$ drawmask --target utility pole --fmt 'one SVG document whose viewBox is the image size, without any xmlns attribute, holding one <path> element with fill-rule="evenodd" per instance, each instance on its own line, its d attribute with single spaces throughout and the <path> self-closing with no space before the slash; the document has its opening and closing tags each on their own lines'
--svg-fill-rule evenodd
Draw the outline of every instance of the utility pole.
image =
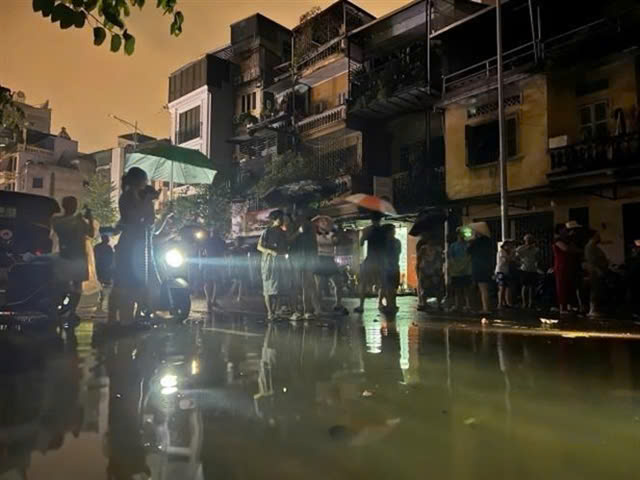
<svg viewBox="0 0 640 480">
<path fill-rule="evenodd" d="M 134 128 L 134 151 L 138 150 L 137 149 L 138 143 L 138 134 L 139 132 L 137 119 L 134 123 L 132 123 L 117 116 L 113 114 L 109 114 L 108 117 L 113 119 L 127 126 Z"/>
<path fill-rule="evenodd" d="M 502 0 L 497 0 L 496 5 L 497 67 L 498 99 L 499 141 L 500 192 L 500 205 L 501 227 L 502 239 L 504 240 L 509 237 L 508 228 L 508 197 L 506 143 L 504 100 L 503 58 L 502 31 Z"/>
</svg>

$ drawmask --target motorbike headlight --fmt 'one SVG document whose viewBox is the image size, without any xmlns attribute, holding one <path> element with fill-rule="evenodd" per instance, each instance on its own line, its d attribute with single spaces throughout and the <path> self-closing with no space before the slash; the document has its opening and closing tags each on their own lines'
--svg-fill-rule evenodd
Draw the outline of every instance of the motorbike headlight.
<svg viewBox="0 0 640 480">
<path fill-rule="evenodd" d="M 205 238 L 205 234 L 204 231 L 200 230 L 199 230 L 194 233 L 196 239 L 201 240 Z"/>
<path fill-rule="evenodd" d="M 178 382 L 177 377 L 176 375 L 170 374 L 166 374 L 160 379 L 160 383 L 161 387 L 166 388 L 172 388 L 176 387 Z"/>
<path fill-rule="evenodd" d="M 168 265 L 173 268 L 177 268 L 183 265 L 185 260 L 183 254 L 179 250 L 174 248 L 167 251 L 165 255 L 165 260 Z"/>
</svg>

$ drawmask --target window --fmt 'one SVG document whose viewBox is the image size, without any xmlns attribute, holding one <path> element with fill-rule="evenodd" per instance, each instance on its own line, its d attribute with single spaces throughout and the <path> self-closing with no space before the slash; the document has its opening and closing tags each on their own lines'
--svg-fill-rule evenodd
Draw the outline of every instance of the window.
<svg viewBox="0 0 640 480">
<path fill-rule="evenodd" d="M 246 100 L 246 96 L 244 95 L 242 95 L 241 102 L 242 104 L 241 109 L 241 113 L 245 113 L 247 111 Z"/>
<path fill-rule="evenodd" d="M 595 138 L 601 138 L 609 135 L 608 126 L 608 105 L 606 101 L 580 107 L 579 111 L 580 133 L 582 140 L 589 140 Z"/>
<path fill-rule="evenodd" d="M 44 185 L 43 178 L 44 177 L 33 177 L 32 182 L 32 188 L 37 189 L 42 189 Z"/>
<path fill-rule="evenodd" d="M 466 130 L 467 166 L 476 166 L 494 163 L 499 160 L 499 128 L 498 119 L 493 121 L 476 125 L 467 125 Z M 518 138 L 517 117 L 508 117 L 505 122 L 506 150 L 507 158 L 514 158 L 518 153 Z"/>
<path fill-rule="evenodd" d="M 200 137 L 201 133 L 200 105 L 179 114 L 179 124 L 177 136 L 177 143 L 180 144 Z"/>
<path fill-rule="evenodd" d="M 580 225 L 584 227 L 589 227 L 589 207 L 580 207 L 578 208 L 570 208 L 568 214 L 569 212 L 569 221 L 576 221 Z"/>
<path fill-rule="evenodd" d="M 253 92 L 251 95 L 251 108 L 252 110 L 256 110 L 257 106 L 256 104 L 257 96 L 256 92 Z"/>
<path fill-rule="evenodd" d="M 342 105 L 346 104 L 346 92 L 342 92 L 338 93 L 338 105 Z"/>
</svg>

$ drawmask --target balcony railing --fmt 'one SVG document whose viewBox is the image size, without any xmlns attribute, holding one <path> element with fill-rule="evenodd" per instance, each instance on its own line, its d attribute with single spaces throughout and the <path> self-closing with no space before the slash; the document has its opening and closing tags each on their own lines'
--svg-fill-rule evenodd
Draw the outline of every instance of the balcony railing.
<svg viewBox="0 0 640 480">
<path fill-rule="evenodd" d="M 487 80 L 497 75 L 497 56 L 454 72 L 443 76 L 443 84 L 442 86 L 443 96 L 455 90 L 483 80 Z M 503 62 L 505 74 L 508 74 L 510 70 L 534 63 L 536 58 L 536 47 L 534 42 L 530 42 L 503 53 Z"/>
<path fill-rule="evenodd" d="M 381 58 L 370 60 L 365 64 L 353 71 L 351 81 L 351 106 L 355 109 L 361 108 L 376 100 L 385 99 L 413 87 L 426 87 L 426 54 L 424 42 L 418 42 L 408 46 L 405 50 L 408 54 L 386 58 Z"/>
<path fill-rule="evenodd" d="M 296 70 L 299 72 L 303 72 L 308 69 L 334 55 L 344 51 L 344 44 L 342 36 L 328 42 L 320 47 L 316 50 L 303 56 L 295 61 Z"/>
<path fill-rule="evenodd" d="M 405 210 L 411 207 L 421 207 L 438 204 L 444 200 L 445 196 L 445 178 L 444 167 L 431 167 L 419 174 L 407 171 L 393 176 L 393 201 L 395 206 L 401 211 Z"/>
<path fill-rule="evenodd" d="M 182 144 L 187 142 L 191 140 L 199 138 L 201 135 L 201 127 L 197 125 L 197 127 L 181 130 L 176 131 L 176 144 Z"/>
<path fill-rule="evenodd" d="M 297 129 L 300 134 L 307 134 L 313 131 L 321 129 L 346 119 L 346 105 L 341 105 L 339 106 L 319 114 L 313 115 L 297 122 Z"/>
<path fill-rule="evenodd" d="M 640 166 L 640 132 L 636 132 L 628 134 L 608 137 L 587 141 L 564 147 L 550 149 L 551 165 L 550 175 L 578 174 L 613 168 L 621 168 L 633 165 Z"/>
<path fill-rule="evenodd" d="M 300 144 L 300 151 L 304 158 L 308 160 L 311 164 L 314 175 L 325 178 L 337 178 L 346 175 L 351 175 L 359 173 L 361 169 L 360 159 L 358 154 L 359 148 L 357 144 L 345 145 L 344 139 L 340 139 L 323 146 L 317 146 L 304 143 Z"/>
</svg>

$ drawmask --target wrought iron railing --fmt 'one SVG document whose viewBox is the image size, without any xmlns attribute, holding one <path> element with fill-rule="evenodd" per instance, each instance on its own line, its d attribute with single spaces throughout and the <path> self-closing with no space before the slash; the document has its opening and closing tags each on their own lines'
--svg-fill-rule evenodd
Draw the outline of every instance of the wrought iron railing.
<svg viewBox="0 0 640 480">
<path fill-rule="evenodd" d="M 321 129 L 346 119 L 346 105 L 340 105 L 340 106 L 327 110 L 319 114 L 313 115 L 303 119 L 297 122 L 296 126 L 300 134 L 307 134 L 313 131 Z"/>
<path fill-rule="evenodd" d="M 294 63 L 298 72 L 303 72 L 316 64 L 321 62 L 334 55 L 344 51 L 344 43 L 342 37 L 338 37 L 325 44 L 314 51 L 306 54 L 299 59 L 296 59 Z"/>
<path fill-rule="evenodd" d="M 443 96 L 454 90 L 458 89 L 481 80 L 485 80 L 497 75 L 497 55 L 486 60 L 443 76 L 442 85 Z M 529 42 L 520 46 L 508 51 L 503 54 L 503 61 L 504 69 L 507 73 L 511 70 L 525 65 L 534 63 L 536 59 L 536 44 L 533 42 Z"/>
<path fill-rule="evenodd" d="M 360 159 L 358 153 L 359 148 L 357 144 L 348 145 L 340 144 L 343 140 L 339 140 L 335 143 L 322 146 L 310 145 L 303 142 L 300 146 L 300 152 L 306 161 L 310 162 L 313 175 L 322 178 L 336 178 L 345 175 L 352 175 L 360 172 L 361 168 Z"/>
<path fill-rule="evenodd" d="M 444 167 L 428 167 L 419 173 L 407 171 L 393 175 L 393 200 L 394 204 L 400 211 L 410 207 L 419 207 L 437 204 L 445 199 L 445 176 Z"/>
<path fill-rule="evenodd" d="M 600 139 L 596 139 L 558 148 L 550 149 L 551 167 L 550 174 L 573 173 L 579 173 L 610 168 L 619 168 L 635 164 L 640 166 L 640 132 L 635 132 L 629 134 L 607 137 Z"/>
<path fill-rule="evenodd" d="M 351 79 L 350 106 L 355 109 L 362 108 L 374 100 L 391 97 L 396 94 L 413 87 L 426 86 L 426 55 L 424 42 L 417 42 L 404 49 L 409 53 L 382 58 L 370 59 L 364 64 L 352 70 Z"/>
</svg>

